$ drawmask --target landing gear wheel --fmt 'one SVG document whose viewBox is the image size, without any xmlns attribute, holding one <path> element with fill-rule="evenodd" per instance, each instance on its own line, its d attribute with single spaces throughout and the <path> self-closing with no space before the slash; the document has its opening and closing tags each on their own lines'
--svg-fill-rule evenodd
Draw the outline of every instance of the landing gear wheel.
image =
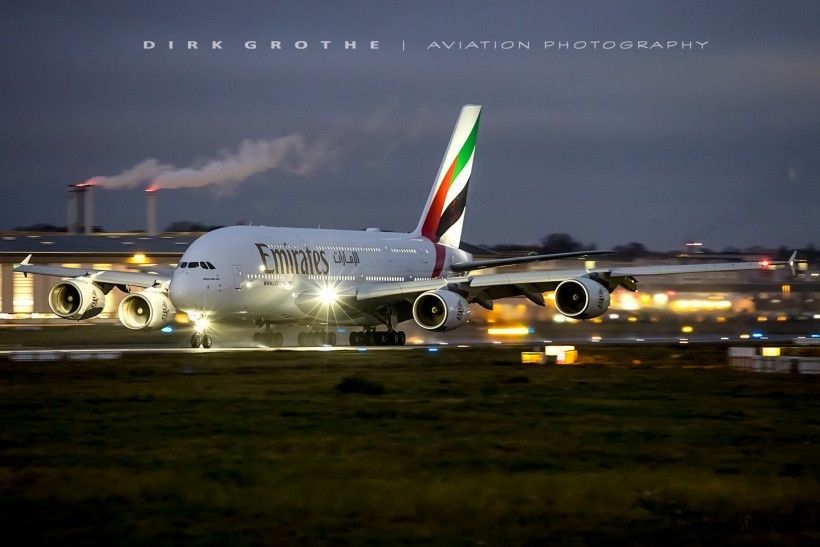
<svg viewBox="0 0 820 547">
<path fill-rule="evenodd" d="M 306 340 L 306 334 L 308 333 L 300 332 L 297 337 L 298 345 L 303 347 L 307 345 Z"/>
<path fill-rule="evenodd" d="M 325 336 L 325 343 L 330 346 L 335 346 L 337 341 L 337 337 L 335 332 L 328 332 Z"/>
<path fill-rule="evenodd" d="M 198 333 L 196 333 L 192 335 L 190 343 L 192 348 L 199 348 L 202 344 L 202 336 Z"/>
<path fill-rule="evenodd" d="M 360 344 L 359 337 L 359 333 L 354 331 L 349 334 L 349 345 L 352 346 L 357 346 Z"/>
<path fill-rule="evenodd" d="M 211 336 L 207 334 L 206 334 L 202 336 L 201 344 L 202 343 L 202 348 L 208 349 L 212 347 L 212 341 L 213 343 Z"/>
<path fill-rule="evenodd" d="M 261 332 L 254 332 L 252 336 L 252 339 L 254 343 L 262 343 L 262 339 L 263 335 Z"/>
<path fill-rule="evenodd" d="M 387 345 L 395 346 L 398 345 L 398 333 L 395 331 L 391 331 L 387 333 Z"/>
<path fill-rule="evenodd" d="M 406 342 L 406 335 L 404 331 L 398 331 L 397 334 L 397 345 L 402 346 L 404 346 Z"/>
<path fill-rule="evenodd" d="M 386 332 L 378 332 L 376 336 L 377 344 L 377 345 L 381 346 L 385 346 L 388 345 L 389 341 L 388 333 Z"/>
<path fill-rule="evenodd" d="M 283 345 L 284 340 L 282 332 L 278 332 L 273 334 L 273 346 L 278 347 L 282 347 Z"/>
</svg>

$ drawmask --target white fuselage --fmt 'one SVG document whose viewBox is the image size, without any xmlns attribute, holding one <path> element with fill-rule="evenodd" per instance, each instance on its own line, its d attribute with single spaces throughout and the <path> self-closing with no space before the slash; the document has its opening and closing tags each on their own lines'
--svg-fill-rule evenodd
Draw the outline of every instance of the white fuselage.
<svg viewBox="0 0 820 547">
<path fill-rule="evenodd" d="M 450 262 L 471 260 L 469 253 L 432 242 L 428 239 L 404 233 L 267 227 L 261 226 L 234 226 L 216 230 L 200 237 L 187 249 L 172 277 L 169 289 L 170 299 L 176 308 L 191 313 L 199 313 L 224 320 L 250 320 L 270 323 L 329 322 L 339 324 L 367 325 L 376 323 L 365 308 L 347 305 L 324 319 L 312 310 L 311 299 L 328 288 L 350 303 L 354 301 L 357 288 L 376 284 L 428 279 L 448 274 Z"/>
</svg>

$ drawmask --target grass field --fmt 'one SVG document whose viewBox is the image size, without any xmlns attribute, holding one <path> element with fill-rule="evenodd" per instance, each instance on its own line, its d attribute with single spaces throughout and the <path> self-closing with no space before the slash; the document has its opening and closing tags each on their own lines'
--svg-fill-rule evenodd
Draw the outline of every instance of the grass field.
<svg viewBox="0 0 820 547">
<path fill-rule="evenodd" d="M 655 544 L 727 543 L 810 543 L 820 541 L 820 402 L 818 377 L 741 373 L 724 367 L 724 349 L 684 348 L 584 348 L 585 366 L 519 368 L 516 350 L 491 348 L 441 351 L 226 354 L 127 357 L 116 361 L 29 363 L 0 361 L 0 520 L 6 537 L 17 533 L 30 542 L 76 543 L 227 544 L 349 543 L 519 544 L 523 543 L 602 544 L 625 541 Z"/>
</svg>

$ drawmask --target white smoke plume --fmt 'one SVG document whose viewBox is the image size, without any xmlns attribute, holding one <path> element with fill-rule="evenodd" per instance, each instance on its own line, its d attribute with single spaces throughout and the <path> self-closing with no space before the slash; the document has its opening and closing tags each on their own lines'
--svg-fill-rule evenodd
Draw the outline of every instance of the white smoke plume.
<svg viewBox="0 0 820 547">
<path fill-rule="evenodd" d="M 289 135 L 271 140 L 243 140 L 235 153 L 223 153 L 220 158 L 207 161 L 200 166 L 165 171 L 154 178 L 153 183 L 160 188 L 192 188 L 234 182 L 240 182 L 252 176 L 265 171 L 278 168 L 300 176 L 308 175 L 331 160 L 334 155 L 331 149 L 321 142 L 310 146 L 302 135 Z"/>
<path fill-rule="evenodd" d="M 303 134 L 293 134 L 271 139 L 244 139 L 235 150 L 223 150 L 212 158 L 194 162 L 185 168 L 163 163 L 153 158 L 146 159 L 116 175 L 95 177 L 85 182 L 105 188 L 115 189 L 148 186 L 153 189 L 198 188 L 209 186 L 215 188 L 218 193 L 230 193 L 237 184 L 252 176 L 274 169 L 305 177 L 320 169 L 334 170 L 341 159 L 341 148 L 345 149 L 345 161 L 355 163 L 361 157 L 365 168 L 373 168 L 408 143 L 439 132 L 442 119 L 423 107 L 408 113 L 395 97 L 363 117 L 339 118 L 323 127 L 323 138 L 309 141 Z"/>
<path fill-rule="evenodd" d="M 132 188 L 145 183 L 164 172 L 174 169 L 173 165 L 165 164 L 161 164 L 157 159 L 149 158 L 121 172 L 120 174 L 112 176 L 98 176 L 88 180 L 87 183 L 106 188 L 116 189 L 123 188 Z"/>
<path fill-rule="evenodd" d="M 151 187 L 159 189 L 197 188 L 238 183 L 254 175 L 273 169 L 279 169 L 301 176 L 306 176 L 335 160 L 338 152 L 326 142 L 320 141 L 309 144 L 303 135 L 292 134 L 274 139 L 243 140 L 235 152 L 223 151 L 218 158 L 210 159 L 193 166 L 181 168 L 161 163 L 154 159 L 147 159 L 122 172 L 118 175 L 95 177 L 87 182 L 106 188 L 128 188 L 151 182 Z"/>
</svg>

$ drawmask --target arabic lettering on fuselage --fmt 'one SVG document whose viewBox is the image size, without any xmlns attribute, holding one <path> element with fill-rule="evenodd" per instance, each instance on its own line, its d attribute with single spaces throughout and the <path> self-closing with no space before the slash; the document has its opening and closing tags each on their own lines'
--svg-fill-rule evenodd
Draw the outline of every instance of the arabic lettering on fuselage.
<svg viewBox="0 0 820 547">
<path fill-rule="evenodd" d="M 349 264 L 358 265 L 360 261 L 357 251 L 348 252 L 343 250 L 338 251 L 333 251 L 332 256 L 334 263 L 339 264 L 345 265 Z"/>
</svg>

